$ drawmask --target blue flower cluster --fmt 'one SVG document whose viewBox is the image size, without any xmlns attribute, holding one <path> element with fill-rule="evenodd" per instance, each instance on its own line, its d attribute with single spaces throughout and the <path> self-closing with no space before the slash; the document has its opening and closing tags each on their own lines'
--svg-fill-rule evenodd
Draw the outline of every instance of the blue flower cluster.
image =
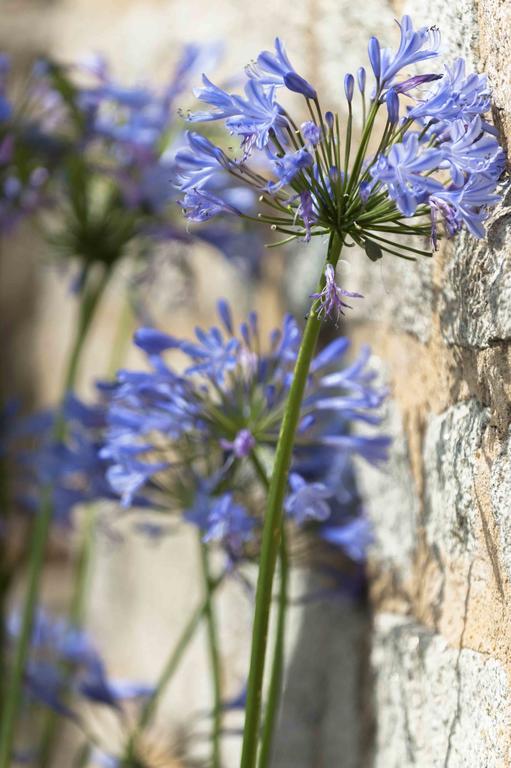
<svg viewBox="0 0 511 768">
<path fill-rule="evenodd" d="M 404 16 L 400 24 L 400 42 L 397 50 L 382 48 L 374 36 L 369 43 L 369 59 L 374 79 L 373 92 L 367 93 L 367 71 L 361 66 L 356 75 L 363 113 L 363 131 L 359 148 L 352 146 L 352 130 L 355 78 L 349 73 L 344 82 L 348 116 L 343 136 L 340 116 L 321 110 L 316 89 L 294 70 L 280 39 L 275 40 L 275 52 L 263 51 L 248 68 L 244 97 L 227 92 L 203 76 L 203 87 L 195 91 L 197 98 L 214 109 L 190 113 L 189 123 L 223 120 L 229 133 L 240 137 L 242 154 L 238 159 L 195 132 L 188 133 L 189 149 L 176 153 L 184 214 L 195 222 L 221 214 L 253 217 L 250 212 L 234 207 L 220 195 L 211 196 L 218 179 L 227 174 L 257 191 L 263 208 L 256 219 L 287 236 L 304 238 L 337 232 L 344 242 L 351 240 L 365 248 L 370 259 L 380 258 L 383 251 L 410 259 L 429 252 L 393 240 L 393 235 L 429 235 L 435 248 L 439 237 L 439 221 L 448 237 L 465 227 L 476 237 L 482 237 L 488 209 L 499 201 L 495 188 L 504 168 L 504 158 L 493 128 L 484 117 L 491 102 L 486 76 L 465 72 L 464 60 L 458 59 L 442 73 L 409 74 L 410 68 L 436 59 L 440 49 L 440 34 L 437 27 L 414 29 L 410 17 Z M 299 125 L 277 99 L 280 87 L 304 96 L 310 119 Z M 383 108 L 388 116 L 378 141 L 375 137 L 377 113 Z M 268 166 L 269 158 L 273 179 L 261 174 L 260 169 Z M 379 147 L 374 155 L 368 154 L 370 143 Z"/>
<path fill-rule="evenodd" d="M 109 393 L 108 431 L 101 457 L 111 463 L 107 475 L 113 489 L 120 495 L 125 506 L 136 504 L 136 496 L 143 498 L 156 509 L 168 510 L 199 526 L 206 541 L 219 541 L 233 560 L 252 551 L 257 540 L 262 518 L 260 464 L 272 459 L 302 334 L 293 318 L 287 315 L 281 329 L 271 332 L 266 350 L 262 342 L 257 315 L 252 312 L 236 334 L 228 303 L 219 301 L 218 310 L 221 324 L 206 331 L 197 328 L 195 341 L 182 340 L 152 328 L 141 328 L 135 335 L 135 343 L 146 353 L 152 371 L 121 371 Z M 288 515 L 298 526 L 311 521 L 319 522 L 350 555 L 362 552 L 367 533 L 360 523 L 349 531 L 360 533 L 357 546 L 330 532 L 353 524 L 352 494 L 341 488 L 341 471 L 329 472 L 333 462 L 346 461 L 356 452 L 372 463 L 384 461 L 389 441 L 385 436 L 358 436 L 349 431 L 355 420 L 377 425 L 384 392 L 375 386 L 373 373 L 367 366 L 370 351 L 365 348 L 355 362 L 342 369 L 338 369 L 349 347 L 349 340 L 339 337 L 315 356 L 304 399 L 287 504 Z M 180 372 L 164 359 L 165 352 L 174 352 L 177 361 L 186 359 L 184 371 Z M 332 520 L 334 504 L 341 504 L 342 511 Z M 323 459 L 312 471 L 311 462 L 321 454 Z"/>
<path fill-rule="evenodd" d="M 144 684 L 110 678 L 100 654 L 86 632 L 71 625 L 66 619 L 53 616 L 41 608 L 36 614 L 30 644 L 30 653 L 24 676 L 25 689 L 28 696 L 54 711 L 59 715 L 70 719 L 80 728 L 84 725 L 79 706 L 80 700 L 96 705 L 105 705 L 123 718 L 123 706 L 126 701 L 141 700 L 153 693 L 153 687 Z M 11 643 L 18 638 L 21 626 L 20 617 L 16 614 L 11 614 L 7 623 L 7 636 Z"/>
<path fill-rule="evenodd" d="M 7 55 L 0 53 L 0 235 L 9 233 L 23 217 L 32 214 L 45 203 L 44 189 L 48 179 L 48 170 L 41 166 L 32 155 L 18 151 L 16 159 L 16 139 L 14 125 L 16 119 L 15 110 L 7 92 L 10 69 L 10 61 Z"/>
<path fill-rule="evenodd" d="M 177 190 L 171 182 L 175 174 L 174 154 L 183 143 L 182 121 L 178 115 L 177 100 L 190 86 L 201 70 L 216 65 L 221 46 L 189 44 L 184 49 L 166 84 L 158 89 L 145 85 L 127 85 L 115 79 L 105 58 L 99 55 L 90 56 L 75 64 L 65 65 L 46 59 L 39 60 L 34 67 L 23 100 L 23 110 L 11 105 L 5 94 L 8 61 L 0 55 L 0 227 L 4 230 L 17 222 L 21 215 L 34 212 L 43 206 L 58 210 L 59 216 L 44 220 L 61 252 L 86 262 L 99 261 L 108 267 L 127 253 L 129 244 L 137 237 L 148 253 L 152 244 L 164 241 L 190 243 L 203 234 L 200 228 L 190 231 L 178 217 Z M 246 240 L 244 269 L 256 274 L 262 247 L 258 237 L 246 233 L 244 223 L 239 220 L 204 233 L 204 239 L 239 265 L 240 238 Z M 255 195 L 226 184 L 221 187 L 234 206 L 240 196 L 245 207 L 254 205 Z"/>
<path fill-rule="evenodd" d="M 69 393 L 62 409 L 56 411 L 48 410 L 20 420 L 10 419 L 12 424 L 4 442 L 3 451 L 12 466 L 11 479 L 11 494 L 19 506 L 31 515 L 39 511 L 46 489 L 51 489 L 51 501 L 54 521 L 65 528 L 71 525 L 73 509 L 78 505 L 93 502 L 102 499 L 117 499 L 106 479 L 107 464 L 99 455 L 106 426 L 106 411 L 101 404 L 88 405 Z"/>
</svg>

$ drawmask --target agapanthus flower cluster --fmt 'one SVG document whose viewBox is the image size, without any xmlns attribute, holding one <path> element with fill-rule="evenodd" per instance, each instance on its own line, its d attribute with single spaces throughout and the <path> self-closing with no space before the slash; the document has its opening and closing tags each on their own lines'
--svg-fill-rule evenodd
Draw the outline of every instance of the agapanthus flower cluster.
<svg viewBox="0 0 511 768">
<path fill-rule="evenodd" d="M 30 642 L 30 653 L 24 676 L 25 691 L 28 698 L 73 721 L 78 728 L 84 729 L 85 725 L 81 705 L 85 702 L 108 707 L 120 717 L 124 717 L 123 708 L 127 702 L 142 701 L 153 693 L 153 687 L 143 683 L 112 679 L 109 675 L 104 662 L 90 635 L 85 631 L 74 626 L 66 618 L 53 616 L 41 607 L 36 614 Z M 6 637 L 12 642 L 18 638 L 20 630 L 20 616 L 14 612 L 8 617 Z M 33 758 L 37 762 L 37 753 Z"/>
<path fill-rule="evenodd" d="M 232 560 L 256 552 L 265 498 L 264 467 L 272 461 L 301 337 L 300 329 L 291 315 L 285 318 L 282 328 L 271 332 L 267 343 L 262 339 L 257 315 L 252 312 L 236 333 L 229 305 L 221 300 L 218 306 L 220 325 L 206 330 L 196 329 L 195 341 L 180 339 L 152 328 L 141 328 L 135 335 L 135 343 L 146 353 L 152 371 L 121 371 L 110 391 L 107 438 L 101 456 L 112 464 L 106 475 L 125 506 L 136 504 L 137 495 L 162 512 L 170 511 L 202 529 L 204 540 L 220 542 Z M 360 511 L 349 483 L 343 484 L 350 457 L 356 452 L 375 464 L 385 458 L 389 438 L 379 435 L 359 436 L 349 431 L 356 420 L 376 425 L 380 422 L 379 410 L 385 394 L 374 382 L 375 375 L 368 366 L 369 351 L 366 347 L 350 365 L 340 368 L 350 344 L 344 337 L 327 344 L 314 358 L 303 404 L 286 505 L 287 515 L 299 528 L 311 522 L 355 559 L 361 558 L 368 531 L 359 519 L 353 528 L 354 515 Z M 173 365 L 166 358 L 167 353 L 176 359 Z"/>
<path fill-rule="evenodd" d="M 73 510 L 79 506 L 100 500 L 117 499 L 106 479 L 107 463 L 99 456 L 106 426 L 106 410 L 100 403 L 89 405 L 69 393 L 62 408 L 46 410 L 24 418 L 17 418 L 11 415 L 9 433 L 4 438 L 2 453 L 10 467 L 9 494 L 15 504 L 29 514 L 38 513 L 45 498 L 45 492 L 51 489 L 50 498 L 54 522 L 63 527 L 71 526 Z"/>
<path fill-rule="evenodd" d="M 9 78 L 11 67 L 9 57 L 5 54 L 0 53 L 0 235 L 9 233 L 22 218 L 33 213 L 45 203 L 44 191 L 49 175 L 47 169 L 39 164 L 37 160 L 18 142 L 16 125 L 18 120 L 16 109 L 8 92 Z"/>
<path fill-rule="evenodd" d="M 461 58 L 439 71 L 430 66 L 440 51 L 440 34 L 437 27 L 414 29 L 410 17 L 404 16 L 399 26 L 401 39 L 397 50 L 381 47 L 376 37 L 370 38 L 369 57 L 374 82 L 371 86 L 364 66 L 344 79 L 347 118 L 322 109 L 316 89 L 295 71 L 278 37 L 273 52 L 265 51 L 247 68 L 244 95 L 229 93 L 203 75 L 203 85 L 194 94 L 211 109 L 188 114 L 189 123 L 223 120 L 229 133 L 240 138 L 241 154 L 234 156 L 192 129 L 188 135 L 189 148 L 176 153 L 185 216 L 194 220 L 206 220 L 218 214 L 252 216 L 251 212 L 238 208 L 214 191 L 220 177 L 227 174 L 258 192 L 261 206 L 257 219 L 293 240 L 336 233 L 346 245 L 359 244 L 373 261 L 385 252 L 412 259 L 417 254 L 431 255 L 427 248 L 395 240 L 396 235 L 429 237 L 436 248 L 440 223 L 449 238 L 465 226 L 475 237 L 482 237 L 489 208 L 497 203 L 496 185 L 505 164 L 494 130 L 485 117 L 491 102 L 486 76 L 467 72 Z M 279 101 L 279 90 L 284 88 L 304 97 L 306 113 L 295 119 Z M 358 146 L 353 140 L 355 102 L 360 102 L 362 133 Z M 415 68 L 420 62 L 427 71 L 418 75 Z"/>
<path fill-rule="evenodd" d="M 45 219 L 53 242 L 63 253 L 87 262 L 100 262 L 108 267 L 127 253 L 136 252 L 135 241 L 146 254 L 149 247 L 163 241 L 190 243 L 202 235 L 199 228 L 184 227 L 178 215 L 177 190 L 171 182 L 174 175 L 174 154 L 183 141 L 183 130 L 177 100 L 190 86 L 203 68 L 214 66 L 220 54 L 220 46 L 188 44 L 184 49 L 167 82 L 160 87 L 120 83 L 113 74 L 106 59 L 99 55 L 90 56 L 74 64 L 61 64 L 49 59 L 41 59 L 35 64 L 19 111 L 4 100 L 2 58 L 0 62 L 0 140 L 4 121 L 9 130 L 0 145 L 0 175 L 5 161 L 10 167 L 4 186 L 5 205 L 29 209 L 36 190 L 44 186 L 44 203 L 52 208 L 53 215 Z M 242 221 L 203 234 L 205 239 L 232 260 L 237 257 L 245 227 Z M 247 238 L 245 250 L 253 257 L 245 263 L 254 268 L 262 247 L 253 235 Z M 23 167 L 27 158 L 35 166 L 28 176 Z M 237 192 L 230 183 L 226 193 L 236 200 Z M 242 189 L 241 198 L 247 201 L 247 191 Z"/>
</svg>

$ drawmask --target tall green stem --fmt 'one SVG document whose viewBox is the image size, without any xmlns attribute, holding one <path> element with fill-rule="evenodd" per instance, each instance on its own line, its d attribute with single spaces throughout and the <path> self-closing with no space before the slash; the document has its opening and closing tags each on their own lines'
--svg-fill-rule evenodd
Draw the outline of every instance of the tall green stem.
<svg viewBox="0 0 511 768">
<path fill-rule="evenodd" d="M 205 610 L 213 688 L 213 712 L 211 768 L 220 768 L 221 760 L 220 742 L 222 719 L 221 680 L 221 670 L 216 617 L 212 598 L 215 581 L 212 577 L 210 568 L 208 547 L 202 540 L 202 533 L 200 539 L 200 551 L 203 579 L 206 598 L 205 603 Z"/>
<path fill-rule="evenodd" d="M 252 644 L 241 764 L 241 768 L 255 768 L 257 756 L 263 680 L 274 574 L 281 538 L 282 507 L 286 491 L 288 474 L 295 435 L 300 417 L 301 406 L 311 361 L 314 353 L 321 326 L 318 302 L 314 302 L 309 314 L 298 355 L 277 445 L 263 530 L 252 639 Z M 342 247 L 342 238 L 333 232 L 330 238 L 327 260 L 335 269 Z M 324 275 L 319 286 L 324 287 Z"/>
<path fill-rule="evenodd" d="M 269 687 L 265 710 L 258 762 L 258 768 L 267 768 L 270 762 L 276 723 L 278 716 L 282 691 L 285 650 L 285 635 L 288 598 L 287 598 L 289 570 L 287 546 L 284 525 L 282 528 L 279 557 L 280 561 L 280 585 L 276 633 Z"/>
<path fill-rule="evenodd" d="M 284 521 L 282 519 L 281 528 L 281 537 L 279 557 L 280 561 L 280 584 L 277 623 L 269 688 L 267 697 L 258 764 L 258 768 L 266 768 L 271 758 L 274 733 L 279 710 L 283 678 L 285 647 L 285 635 L 288 598 L 287 599 L 289 568 L 288 555 Z M 264 467 L 255 451 L 252 455 L 252 460 L 256 471 L 267 492 L 269 488 L 269 480 Z"/>
<path fill-rule="evenodd" d="M 17 716 L 20 704 L 24 670 L 28 655 L 35 611 L 39 592 L 39 583 L 43 567 L 47 542 L 52 518 L 53 508 L 50 488 L 46 488 L 43 493 L 42 505 L 34 524 L 30 546 L 30 552 L 28 564 L 28 585 L 22 615 L 22 620 L 19 640 L 15 654 L 14 662 L 5 698 L 0 729 L 0 768 L 9 768 Z M 83 290 L 76 335 L 69 359 L 62 402 L 67 391 L 74 386 L 81 354 L 98 302 L 108 281 L 110 271 L 106 270 L 99 281 L 93 287 L 89 285 L 89 273 Z M 65 425 L 62 417 L 56 421 L 55 434 L 57 439 L 63 436 Z"/>
<path fill-rule="evenodd" d="M 170 654 L 158 680 L 155 689 L 143 707 L 133 732 L 130 737 L 126 750 L 123 767 L 128 768 L 134 764 L 136 743 L 138 738 L 150 724 L 154 716 L 158 703 L 178 668 L 184 654 L 207 610 L 212 595 L 223 580 L 224 576 L 222 575 L 211 582 L 210 591 L 192 615 L 182 632 Z"/>
</svg>

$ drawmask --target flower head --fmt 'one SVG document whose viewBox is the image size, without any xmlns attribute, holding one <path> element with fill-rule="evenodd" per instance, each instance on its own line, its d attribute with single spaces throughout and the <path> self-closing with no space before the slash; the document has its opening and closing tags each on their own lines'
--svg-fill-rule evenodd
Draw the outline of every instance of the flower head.
<svg viewBox="0 0 511 768">
<path fill-rule="evenodd" d="M 198 159 L 195 173 L 188 169 L 182 187 L 202 185 L 216 179 L 215 168 L 252 188 L 262 204 L 256 219 L 286 236 L 285 241 L 298 237 L 308 242 L 315 236 L 338 234 L 346 242 L 361 245 L 370 259 L 377 260 L 385 253 L 413 260 L 418 256 L 432 254 L 421 242 L 412 243 L 402 236 L 428 237 L 451 236 L 462 226 L 482 236 L 481 222 L 498 199 L 488 194 L 471 227 L 465 217 L 438 216 L 444 194 L 476 182 L 469 180 L 475 173 L 493 178 L 495 186 L 503 167 L 503 156 L 492 127 L 485 119 L 490 100 L 485 76 L 465 73 L 465 65 L 461 58 L 443 72 L 410 73 L 408 69 L 423 61 L 432 61 L 439 55 L 440 33 L 436 27 L 415 28 L 409 15 L 401 20 L 399 48 L 381 48 L 376 36 L 369 41 L 369 59 L 376 82 L 368 104 L 366 92 L 366 69 L 359 67 L 356 78 L 362 97 L 364 140 L 357 152 L 353 146 L 353 128 L 355 77 L 347 73 L 343 83 L 349 108 L 347 121 L 329 111 L 323 115 L 317 94 L 294 70 L 279 38 L 274 52 L 264 51 L 246 71 L 248 78 L 244 97 L 226 93 L 208 81 L 199 94 L 217 108 L 207 119 L 223 117 L 230 132 L 239 134 L 245 151 L 241 161 L 211 162 L 210 154 Z M 310 118 L 301 124 L 278 103 L 278 87 L 286 85 L 307 99 Z M 377 138 L 377 112 L 385 107 L 388 118 L 382 134 Z M 269 155 L 276 178 L 268 178 L 262 171 Z M 265 151 L 261 163 L 257 164 L 257 151 Z M 367 151 L 370 145 L 379 147 L 373 156 Z M 405 98 L 412 101 L 412 107 L 402 104 Z M 209 210 L 222 211 L 221 203 Z M 189 216 L 196 214 L 192 205 Z"/>
<path fill-rule="evenodd" d="M 281 328 L 271 332 L 266 346 L 261 338 L 257 316 L 252 312 L 236 331 L 229 305 L 219 302 L 220 327 L 196 331 L 196 341 L 179 339 L 151 328 L 137 331 L 136 344 L 145 351 L 153 370 L 148 372 L 120 371 L 117 381 L 110 389 L 109 426 L 102 458 L 110 462 L 109 476 L 113 489 L 123 496 L 125 504 L 137 503 L 137 499 L 175 515 L 186 509 L 185 520 L 199 526 L 208 540 L 220 542 L 231 559 L 240 557 L 257 539 L 262 517 L 260 495 L 256 489 L 259 477 L 253 466 L 255 454 L 274 450 L 300 342 L 300 330 L 293 319 L 287 316 Z M 376 437 L 351 437 L 347 431 L 348 422 L 359 419 L 379 422 L 378 410 L 385 394 L 374 386 L 373 375 L 367 369 L 367 353 L 346 369 L 339 366 L 350 342 L 339 338 L 315 356 L 304 399 L 300 427 L 300 453 L 307 447 L 316 454 L 337 437 L 339 442 L 327 448 L 335 455 L 358 453 L 373 460 L 377 452 L 383 456 L 385 440 L 376 448 L 372 444 Z M 178 373 L 165 358 L 177 353 L 189 359 L 184 373 Z M 331 432 L 333 417 L 343 414 L 335 430 Z"/>
</svg>

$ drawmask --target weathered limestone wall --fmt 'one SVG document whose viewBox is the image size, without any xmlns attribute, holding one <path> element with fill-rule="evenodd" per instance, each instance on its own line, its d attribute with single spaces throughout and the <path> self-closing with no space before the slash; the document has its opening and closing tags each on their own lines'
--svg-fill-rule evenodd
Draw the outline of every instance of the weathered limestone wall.
<svg viewBox="0 0 511 768">
<path fill-rule="evenodd" d="M 369 339 L 383 360 L 393 399 L 387 424 L 395 439 L 390 471 L 361 474 L 376 532 L 371 565 L 374 612 L 373 662 L 376 725 L 375 768 L 503 767 L 511 765 L 511 399 L 511 194 L 503 188 L 504 200 L 488 222 L 488 241 L 479 243 L 467 237 L 443 248 L 430 263 L 415 266 L 385 263 L 365 277 L 366 305 L 372 313 L 377 301 L 380 310 L 360 325 L 356 335 Z M 507 143 L 511 137 L 511 4 L 503 0 L 410 1 L 405 8 L 417 22 L 440 25 L 450 56 L 464 55 L 472 66 L 488 73 L 494 96 L 494 120 Z"/>
</svg>

